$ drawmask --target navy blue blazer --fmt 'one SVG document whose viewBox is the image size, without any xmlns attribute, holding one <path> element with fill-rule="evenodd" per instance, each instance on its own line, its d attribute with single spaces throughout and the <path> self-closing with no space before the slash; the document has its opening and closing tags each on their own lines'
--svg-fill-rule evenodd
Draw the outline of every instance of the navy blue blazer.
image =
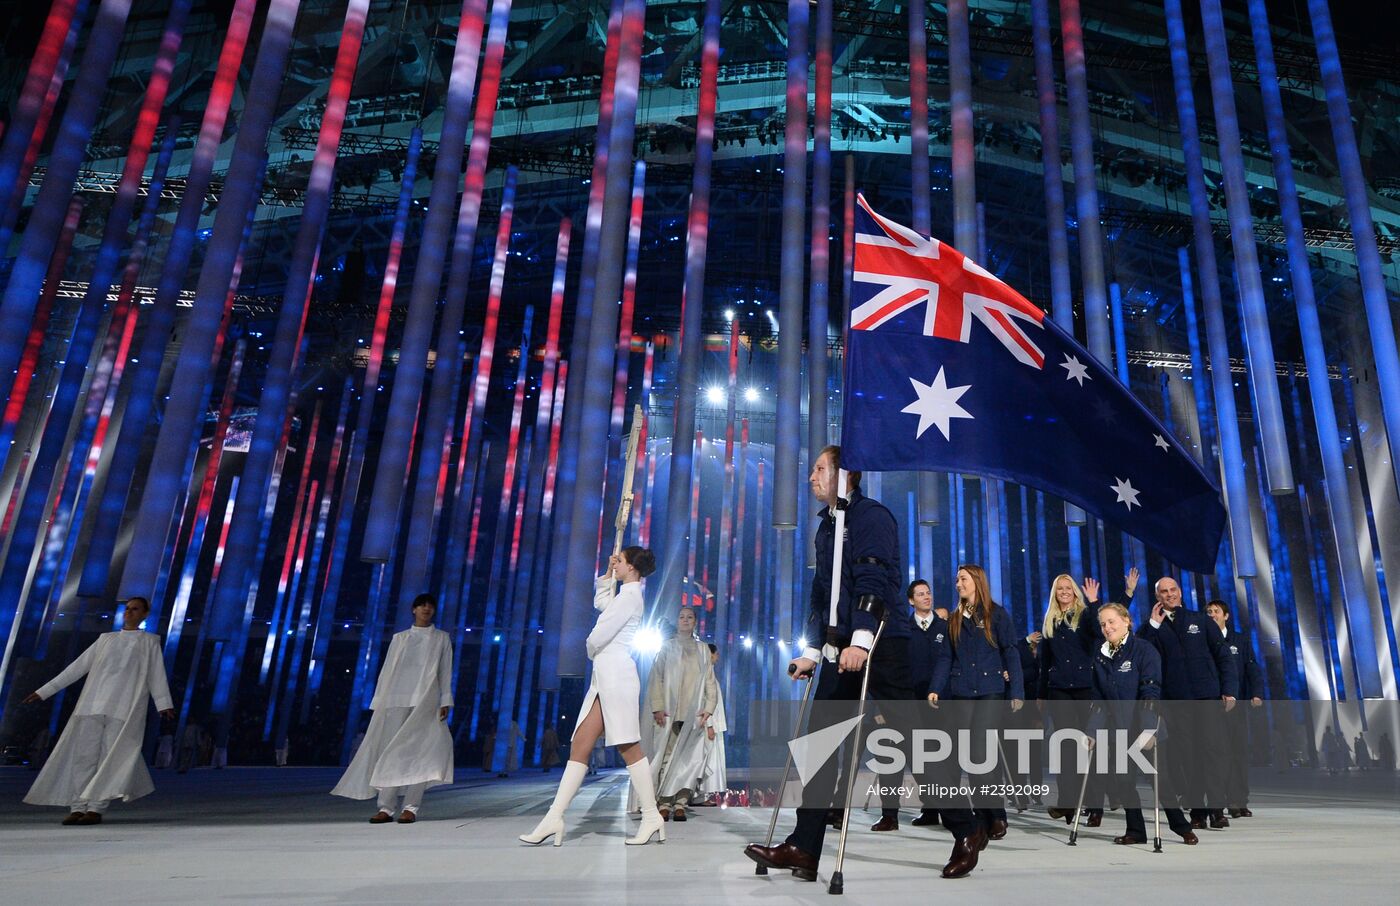
<svg viewBox="0 0 1400 906">
<path fill-rule="evenodd" d="M 1264 698 L 1266 693 L 1263 672 L 1255 656 L 1254 648 L 1250 635 L 1245 632 L 1231 629 L 1224 640 L 1240 683 L 1240 699 Z"/>
<path fill-rule="evenodd" d="M 1049 689 L 1066 690 L 1090 689 L 1092 682 L 1092 653 L 1103 639 L 1098 619 L 1101 604 L 1093 603 L 1087 605 L 1081 616 L 1076 630 L 1071 630 L 1064 624 L 1060 625 L 1054 635 L 1043 638 L 1038 650 L 1039 680 L 1037 696 L 1042 699 L 1047 698 Z"/>
<path fill-rule="evenodd" d="M 955 644 L 951 637 L 936 665 L 929 691 L 961 698 L 970 698 L 1004 694 L 1012 699 L 1025 699 L 1020 657 L 1016 647 L 1018 636 L 1013 627 L 1009 613 L 1000 605 L 992 605 L 992 634 L 996 644 L 988 642 L 983 628 L 965 621 Z"/>
<path fill-rule="evenodd" d="M 849 640 L 854 631 L 863 629 L 874 633 L 878 627 L 878 620 L 868 613 L 854 609 L 854 603 L 867 594 L 877 596 L 885 606 L 886 622 L 883 637 L 908 637 L 910 610 L 902 585 L 897 525 L 889 509 L 856 488 L 850 494 L 846 512 L 837 632 L 843 640 Z M 825 506 L 819 514 L 821 520 L 815 539 L 816 568 L 810 598 L 809 639 L 814 639 L 816 647 L 821 647 L 828 625 L 835 533 L 835 515 Z"/>
<path fill-rule="evenodd" d="M 1161 659 L 1154 645 L 1140 636 L 1130 634 L 1115 653 L 1105 653 L 1106 642 L 1100 644 L 1093 654 L 1092 667 L 1092 686 L 1094 697 L 1102 702 L 1090 724 L 1092 730 L 1106 722 L 1115 728 L 1135 730 L 1145 722 L 1138 705 L 1126 703 L 1159 700 L 1162 694 L 1161 677 Z"/>
<path fill-rule="evenodd" d="M 909 623 L 910 629 L 909 655 L 911 686 L 922 695 L 928 692 L 940 651 L 947 647 L 947 623 L 935 613 L 930 616 L 929 628 L 925 630 L 920 628 L 917 615 L 911 615 Z M 942 696 L 945 689 L 935 690 Z"/>
<path fill-rule="evenodd" d="M 1150 623 L 1139 631 L 1140 636 L 1152 642 L 1161 656 L 1163 697 L 1172 700 L 1210 700 L 1225 696 L 1238 697 L 1239 681 L 1237 672 L 1219 628 L 1204 613 L 1177 607 L 1174 619 L 1165 619 L 1160 627 L 1152 627 Z"/>
</svg>

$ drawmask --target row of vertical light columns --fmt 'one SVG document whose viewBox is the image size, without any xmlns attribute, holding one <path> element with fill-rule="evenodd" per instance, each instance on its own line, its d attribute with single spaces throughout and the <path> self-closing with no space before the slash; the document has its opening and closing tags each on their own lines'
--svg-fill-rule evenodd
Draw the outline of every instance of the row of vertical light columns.
<svg viewBox="0 0 1400 906">
<path fill-rule="evenodd" d="M 779 627 L 786 629 L 793 621 L 796 574 L 796 545 L 799 538 L 797 493 L 800 483 L 798 464 L 800 441 L 802 342 L 807 237 L 806 233 L 807 113 L 809 0 L 788 0 L 786 86 L 778 329 L 778 361 L 772 523 L 778 530 L 777 610 Z"/>
<path fill-rule="evenodd" d="M 719 0 L 706 0 L 692 183 L 687 226 L 686 259 L 678 346 L 666 513 L 661 536 L 664 545 L 658 565 L 658 592 L 652 610 L 666 616 L 679 605 L 688 545 L 688 521 L 676 517 L 689 510 L 694 462 L 692 440 L 694 436 L 700 365 L 704 344 L 702 331 L 709 222 L 709 208 L 721 16 Z"/>
<path fill-rule="evenodd" d="M 1330 490 L 1326 508 L 1335 545 L 1341 587 L 1340 598 L 1351 618 L 1359 664 L 1374 658 L 1374 645 L 1367 647 L 1373 618 L 1366 595 L 1348 477 L 1342 452 L 1323 339 L 1294 174 L 1283 103 L 1278 81 L 1267 10 L 1262 0 L 1248 0 L 1262 100 L 1290 272 L 1314 424 L 1325 485 Z M 1363 668 L 1363 688 L 1375 689 L 1376 678 L 1367 676 L 1373 668 Z M 1364 626 L 1364 634 L 1355 635 Z"/>
<path fill-rule="evenodd" d="M 298 0 L 273 0 L 265 18 L 261 45 L 247 93 L 232 156 L 198 282 L 194 304 L 188 316 L 170 394 L 160 426 L 146 484 L 135 519 L 131 545 L 119 589 L 120 597 L 150 593 L 166 556 L 165 546 L 168 530 L 175 517 L 175 506 L 189 474 L 190 442 L 201 424 L 200 416 L 208 390 L 212 353 L 223 319 L 223 312 L 249 212 L 255 208 L 262 179 L 256 177 L 263 167 L 266 140 L 277 103 L 299 5 Z"/>
<path fill-rule="evenodd" d="M 197 226 L 201 217 L 255 11 L 257 0 L 237 0 L 230 17 L 186 178 L 186 186 L 162 265 L 155 298 L 145 316 L 146 324 L 125 392 L 121 433 L 117 435 L 79 585 L 79 596 L 100 599 L 107 594 L 109 576 L 115 567 L 116 542 L 143 445 L 132 441 L 148 432 L 157 404 L 157 389 L 165 352 L 176 318 L 179 294 L 198 238 Z"/>
<path fill-rule="evenodd" d="M 583 439 L 580 433 L 583 415 L 579 401 L 583 395 L 586 357 L 593 311 L 605 192 L 606 187 L 625 0 L 611 0 L 595 141 L 595 150 L 580 258 L 580 273 L 574 315 L 569 361 L 577 366 L 570 369 L 563 393 L 570 404 L 564 408 L 557 476 L 558 497 L 555 510 L 564 518 L 557 519 L 554 526 L 551 562 L 551 585 L 561 589 L 580 578 L 569 574 L 568 550 L 571 534 L 579 450 Z M 557 689 L 561 672 L 559 664 L 566 642 L 562 628 L 544 650 L 540 681 L 544 689 Z M 574 599 L 561 597 L 558 626 L 562 627 Z M 570 671 L 577 671 L 576 660 L 570 660 Z"/>
<path fill-rule="evenodd" d="M 64 223 L 76 179 L 116 57 L 131 5 L 131 0 L 102 0 L 90 34 L 102 37 L 88 42 L 50 154 L 46 175 L 23 232 L 0 306 L 0 396 L 8 396 L 52 250 Z M 10 450 L 0 450 L 0 466 L 8 456 Z M 11 199 L 7 197 L 2 200 L 7 207 Z"/>
<path fill-rule="evenodd" d="M 1164 4 L 1192 222 L 1200 296 L 1204 315 L 1210 368 L 1209 375 L 1215 403 L 1218 448 L 1225 494 L 1235 572 L 1240 578 L 1256 575 L 1247 488 L 1234 392 L 1229 372 L 1229 351 L 1206 185 L 1192 83 L 1192 75 L 1180 0 L 1164 0 Z M 1196 379 L 1207 380 L 1207 372 Z"/>
<path fill-rule="evenodd" d="M 910 102 L 911 130 L 911 201 L 913 230 L 924 236 L 932 236 L 930 187 L 927 22 L 926 0 L 911 0 L 908 10 L 909 22 Z M 939 523 L 941 476 L 922 471 L 917 474 L 916 505 L 916 519 L 908 529 L 918 535 L 916 549 L 922 575 L 932 568 L 931 526 Z M 842 300 L 848 310 L 851 301 L 847 298 Z"/>
<path fill-rule="evenodd" d="M 1307 0 L 1340 176 L 1356 253 L 1358 272 L 1370 335 L 1373 359 L 1382 405 L 1394 490 L 1400 494 L 1400 355 L 1380 258 L 1369 200 L 1335 34 L 1332 24 L 1328 0 Z"/>
<path fill-rule="evenodd" d="M 422 422 L 423 440 L 412 495 L 401 511 L 406 520 L 407 550 L 413 552 L 401 565 L 401 594 L 406 598 L 426 590 L 433 560 L 435 529 L 443 504 L 439 481 L 451 456 L 452 400 L 459 384 L 461 357 L 452 355 L 459 341 L 474 256 L 476 236 L 497 101 L 503 55 L 512 0 L 494 0 L 484 59 L 482 65 L 466 174 L 453 238 L 446 298 L 440 312 L 432 384 Z M 399 607 L 394 624 L 401 629 L 411 624 L 411 613 Z"/>
<path fill-rule="evenodd" d="M 360 558 L 372 562 L 388 562 L 398 533 L 400 509 L 424 380 L 443 270 L 448 253 L 467 126 L 471 112 L 488 0 L 464 0 L 448 83 L 432 185 L 405 326 L 403 332 Z"/>
<path fill-rule="evenodd" d="M 613 373 L 618 325 L 618 300 L 622 283 L 630 205 L 629 173 L 632 161 L 645 13 L 645 0 L 624 0 L 613 97 L 613 107 L 591 319 L 575 329 L 587 329 L 588 342 L 582 357 L 574 357 L 573 366 L 582 369 L 581 393 L 571 403 L 580 407 L 579 445 L 568 539 L 567 580 L 561 590 L 565 602 L 561 621 L 558 674 L 578 677 L 584 673 L 584 639 L 591 614 L 591 583 L 585 583 L 598 566 L 606 451 L 601 439 L 606 436 L 610 412 L 611 382 L 604 377 Z"/>
</svg>

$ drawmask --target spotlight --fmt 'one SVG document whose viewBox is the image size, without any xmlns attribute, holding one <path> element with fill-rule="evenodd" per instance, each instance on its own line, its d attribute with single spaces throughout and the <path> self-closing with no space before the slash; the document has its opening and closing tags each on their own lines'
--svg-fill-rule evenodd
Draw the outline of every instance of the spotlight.
<svg viewBox="0 0 1400 906">
<path fill-rule="evenodd" d="M 735 315 L 733 308 L 727 308 L 724 312 L 724 317 L 727 322 L 732 322 Z"/>
<path fill-rule="evenodd" d="M 745 638 L 742 643 L 745 650 L 752 649 L 753 645 L 753 641 L 751 639 Z"/>
<path fill-rule="evenodd" d="M 745 390 L 744 395 L 746 401 L 751 403 L 756 402 L 761 398 L 759 392 L 755 387 L 750 387 Z"/>
<path fill-rule="evenodd" d="M 645 654 L 654 654 L 660 651 L 664 641 L 658 629 L 652 627 L 639 630 L 636 634 L 633 641 L 633 650 L 638 653 Z"/>
<path fill-rule="evenodd" d="M 707 389 L 706 394 L 707 401 L 714 405 L 724 405 L 726 398 L 725 390 L 721 387 L 717 386 L 713 386 Z"/>
</svg>

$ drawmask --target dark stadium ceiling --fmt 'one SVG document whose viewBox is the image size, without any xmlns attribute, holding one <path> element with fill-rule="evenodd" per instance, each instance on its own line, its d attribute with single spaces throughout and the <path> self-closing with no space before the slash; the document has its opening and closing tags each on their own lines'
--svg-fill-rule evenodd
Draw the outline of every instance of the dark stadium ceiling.
<svg viewBox="0 0 1400 906">
<path fill-rule="evenodd" d="M 1179 333 L 1176 248 L 1189 242 L 1189 221 L 1162 11 L 1157 3 L 1087 2 L 1084 9 L 1092 109 L 1111 277 L 1122 284 L 1139 345 Z M 340 149 L 334 208 L 324 244 L 310 330 L 322 351 L 349 350 L 377 293 L 408 136 L 421 123 L 428 161 L 434 151 L 460 3 L 375 0 Z M 477 273 L 484 277 L 502 174 L 509 163 L 520 169 L 509 291 L 547 293 L 555 233 L 563 216 L 579 219 L 586 201 L 605 37 L 607 3 L 516 1 L 512 15 L 477 254 Z M 776 301 L 786 8 L 779 0 L 725 0 L 713 207 L 720 224 L 711 234 L 707 314 L 717 322 L 726 303 Z M 1045 305 L 1049 293 L 1028 0 L 977 0 L 972 15 L 979 200 L 984 203 L 989 267 Z M 698 80 L 700 2 L 649 2 L 636 151 L 648 166 L 638 330 L 670 328 L 678 316 Z M 833 127 L 836 174 L 833 236 L 839 228 L 842 157 L 856 155 L 856 184 L 894 216 L 908 213 L 908 14 L 893 0 L 836 2 Z M 241 287 L 242 308 L 254 320 L 278 306 L 345 5 L 341 2 L 304 2 L 269 150 L 268 173 Z M 1352 253 L 1304 9 L 1283 0 L 1271 4 L 1299 187 L 1323 305 L 1338 316 L 1358 306 Z M 1345 4 L 1336 4 L 1345 61 L 1383 255 L 1392 263 L 1400 242 L 1400 98 L 1391 54 L 1346 29 L 1356 18 Z M 163 3 L 138 1 L 79 189 L 93 196 L 79 248 L 95 243 L 105 207 L 100 196 L 113 190 L 163 19 Z M 1226 9 L 1256 228 L 1274 306 L 1291 305 L 1253 59 L 1241 2 Z M 196 4 L 167 108 L 179 115 L 181 136 L 161 212 L 169 229 L 231 3 Z M 943 6 L 929 4 L 929 65 L 935 232 L 950 237 L 947 81 Z M 30 50 L 40 7 L 12 19 L 0 72 L 0 94 L 8 105 Z M 1213 178 L 1213 136 L 1197 23 L 1188 9 L 1209 178 Z M 1219 183 L 1212 197 L 1220 239 L 1228 235 Z M 428 198 L 430 165 L 420 164 L 415 198 Z M 1285 328 L 1276 339 L 1283 359 L 1297 346 Z M 206 227 L 217 206 L 217 180 L 206 204 Z M 404 267 L 411 281 L 414 239 L 412 228 Z M 229 128 L 219 171 L 234 146 Z"/>
</svg>

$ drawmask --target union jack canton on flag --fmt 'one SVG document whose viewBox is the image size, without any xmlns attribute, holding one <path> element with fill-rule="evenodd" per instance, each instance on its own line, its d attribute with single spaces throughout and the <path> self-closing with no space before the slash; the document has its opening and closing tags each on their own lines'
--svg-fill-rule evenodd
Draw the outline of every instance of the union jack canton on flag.
<svg viewBox="0 0 1400 906">
<path fill-rule="evenodd" d="M 879 215 L 858 196 L 852 299 L 846 347 L 845 402 L 842 432 L 843 466 L 862 471 L 927 470 L 974 474 L 1013 481 L 1054 494 L 1123 529 L 1186 570 L 1209 572 L 1214 568 L 1226 517 L 1217 487 L 1186 450 L 1116 377 L 1034 305 L 992 274 L 950 246 Z"/>
</svg>

